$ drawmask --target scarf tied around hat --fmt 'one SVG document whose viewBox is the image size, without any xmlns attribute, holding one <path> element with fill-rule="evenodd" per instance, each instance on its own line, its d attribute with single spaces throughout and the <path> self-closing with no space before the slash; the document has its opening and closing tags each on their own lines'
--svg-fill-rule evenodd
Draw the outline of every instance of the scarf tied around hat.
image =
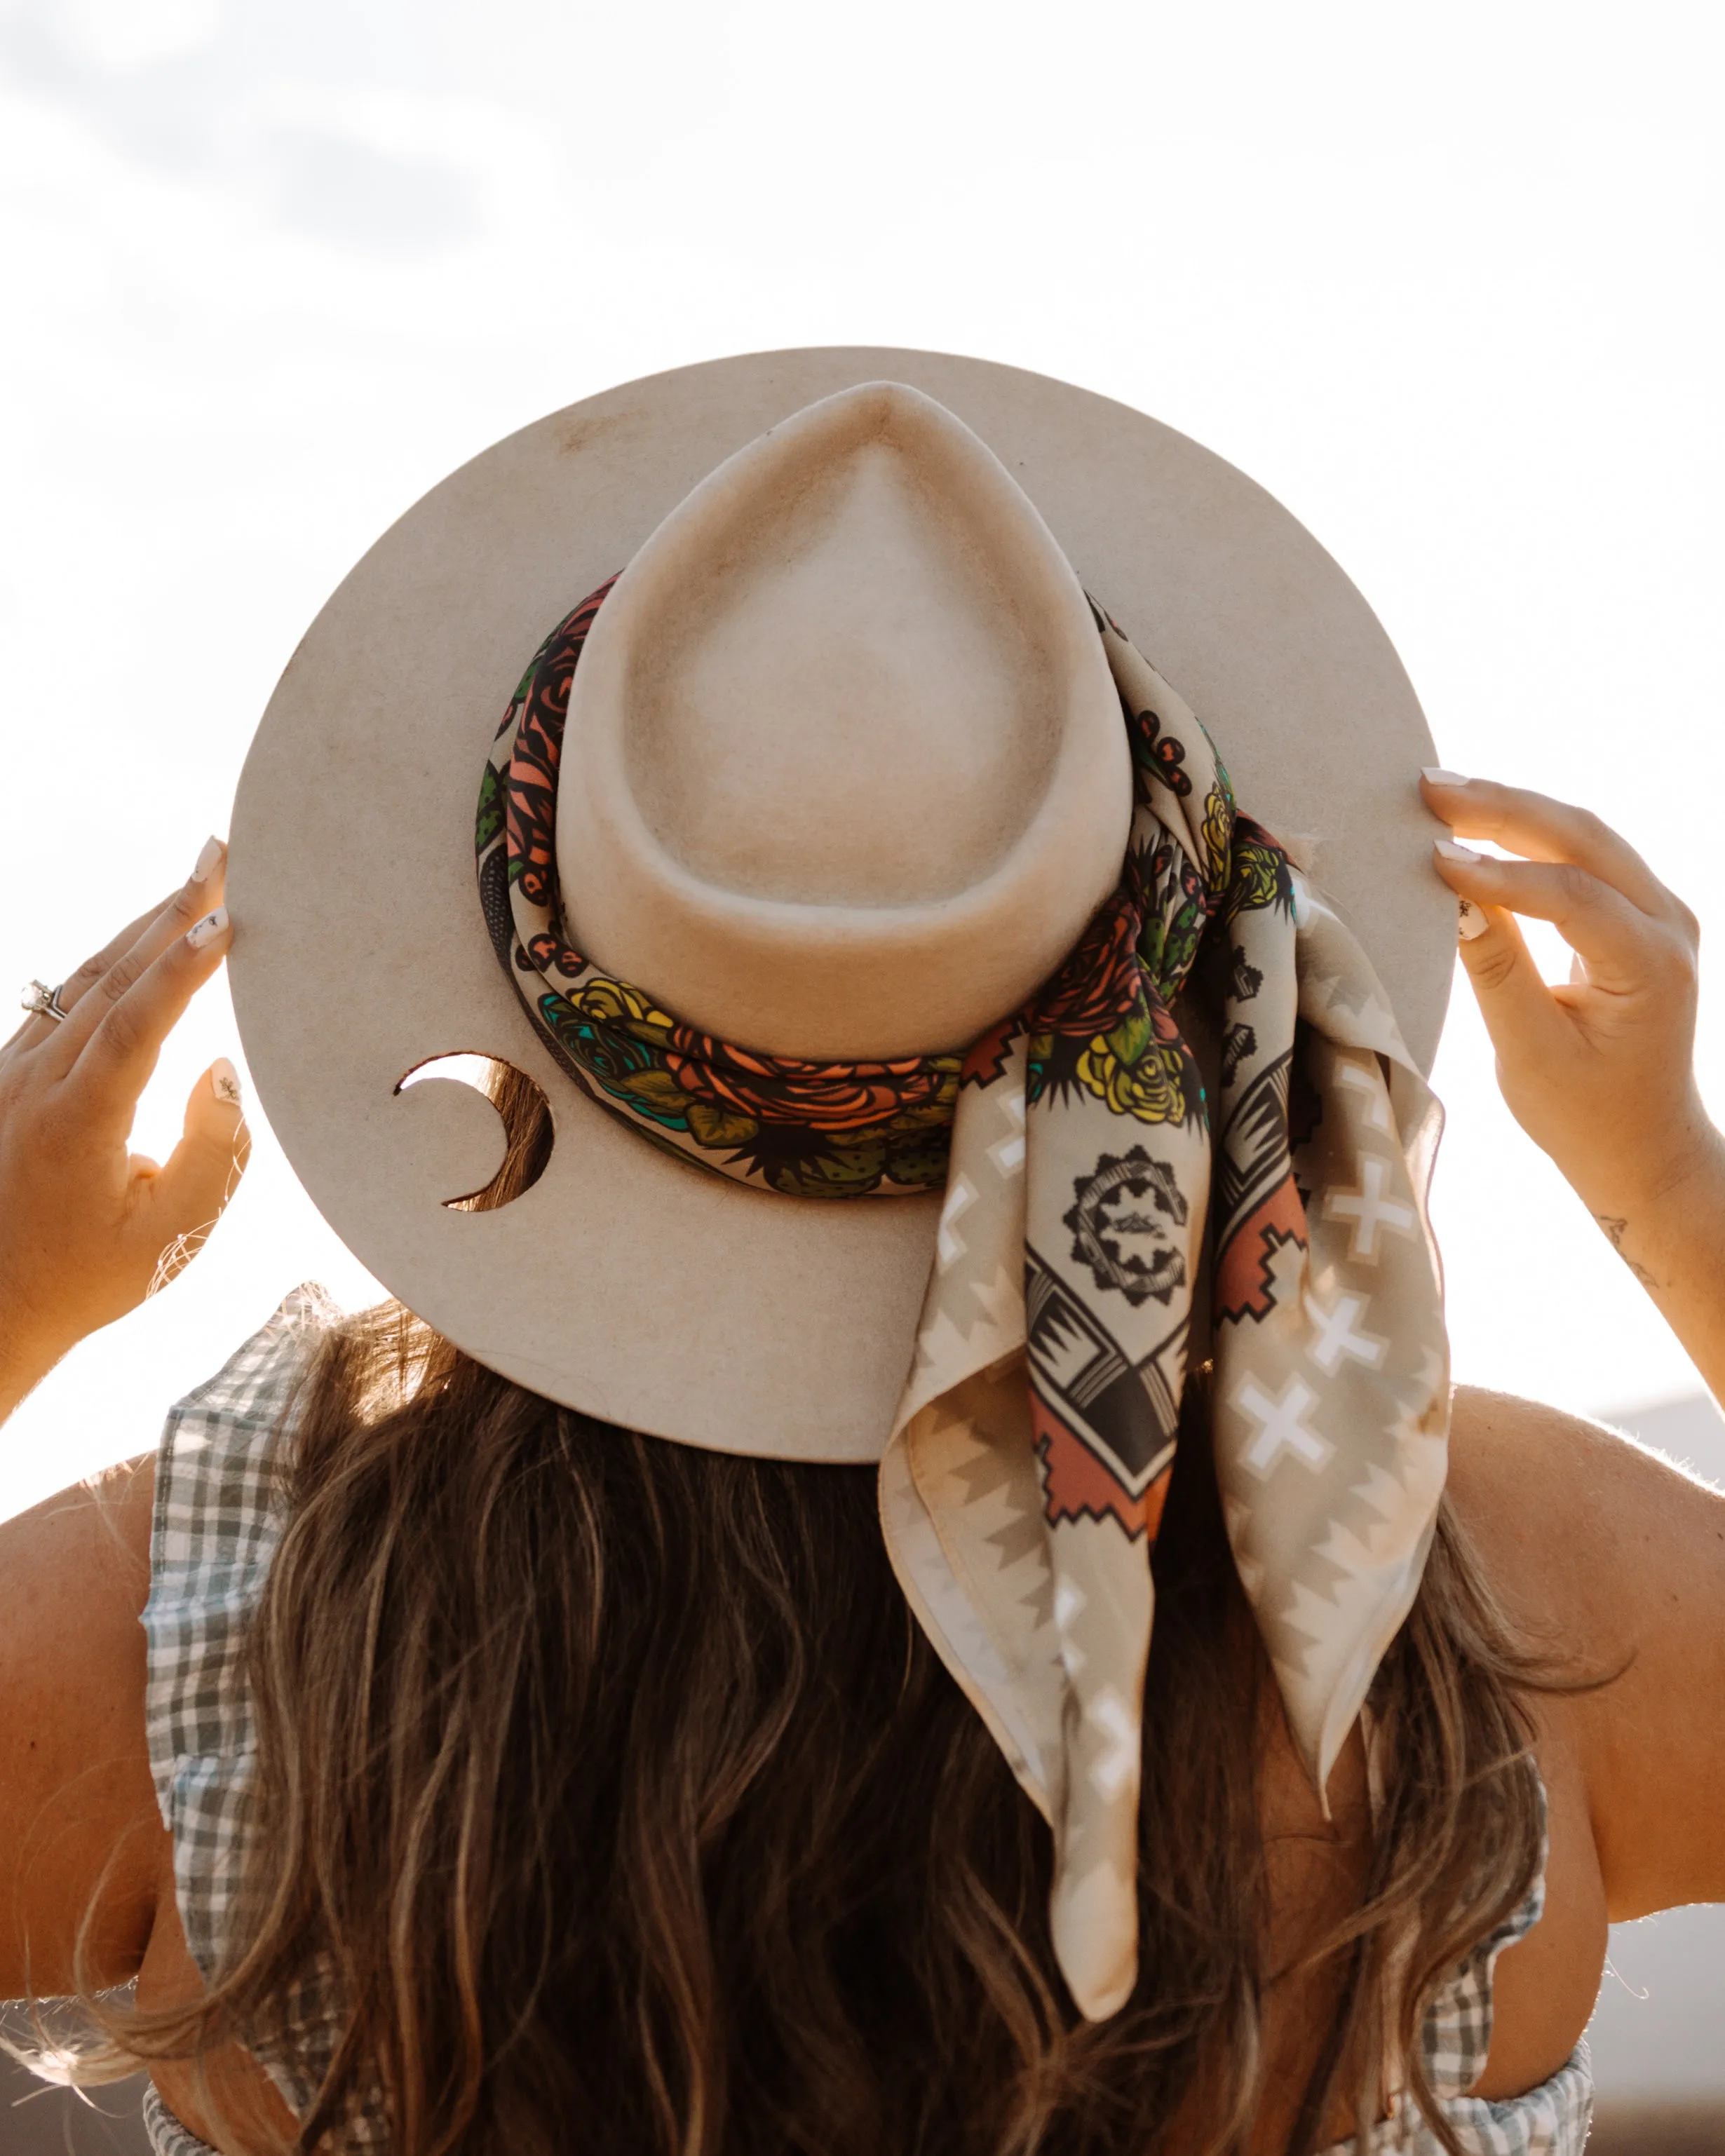
<svg viewBox="0 0 1725 2156">
<path fill-rule="evenodd" d="M 1418 1589 L 1446 1472 L 1449 1388 L 1440 1271 L 1425 1204 L 1442 1113 L 1406 1052 L 1387 1000 L 1354 937 L 1271 837 L 1236 809 L 1230 780 L 1203 726 L 1102 610 L 1093 608 L 1132 746 L 1135 811 L 1119 886 L 1055 976 L 964 1053 L 840 1065 L 772 1056 L 693 1029 L 572 947 L 560 916 L 554 845 L 557 771 L 572 678 L 608 583 L 562 621 L 533 659 L 503 719 L 484 773 L 476 830 L 481 901 L 495 952 L 549 1054 L 597 1101 L 662 1149 L 759 1189 L 831 1199 L 943 1193 L 934 1260 L 911 1368 L 880 1471 L 882 1529 L 910 1605 L 1054 1834 L 1051 1933 L 1059 1966 L 1081 2013 L 1098 2020 L 1126 2005 L 1137 1978 L 1138 1814 L 1144 1685 L 1154 1614 L 1151 1556 L 1168 1485 L 1189 1358 L 1212 1360 L 1214 1465 L 1231 1547 L 1301 1756 L 1321 1792 Z M 1173 1007 L 1203 952 L 1203 989 L 1220 1011 L 1219 1083 L 1211 1100 Z"/>
</svg>

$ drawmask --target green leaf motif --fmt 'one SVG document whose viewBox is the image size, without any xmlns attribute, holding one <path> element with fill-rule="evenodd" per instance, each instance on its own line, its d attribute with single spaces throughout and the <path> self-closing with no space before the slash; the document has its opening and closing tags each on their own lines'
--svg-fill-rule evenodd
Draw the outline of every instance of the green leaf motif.
<svg viewBox="0 0 1725 2156">
<path fill-rule="evenodd" d="M 1129 1065 L 1136 1064 L 1142 1055 L 1152 1038 L 1153 1028 L 1147 1004 L 1141 1000 L 1133 1011 L 1106 1035 L 1108 1046 L 1120 1060 Z"/>
<path fill-rule="evenodd" d="M 660 1121 L 685 1122 L 691 1103 L 690 1096 L 667 1071 L 649 1068 L 619 1078 L 618 1089 L 621 1094 Z"/>
<path fill-rule="evenodd" d="M 475 832 L 475 851 L 481 854 L 493 843 L 503 828 L 505 812 L 505 790 L 494 767 L 488 764 L 483 777 L 477 814 Z"/>
<path fill-rule="evenodd" d="M 951 1133 L 949 1127 L 914 1134 L 889 1143 L 886 1163 L 886 1178 L 901 1188 L 918 1189 L 943 1189 L 949 1172 Z"/>
<path fill-rule="evenodd" d="M 877 1188 L 881 1180 L 886 1148 L 878 1138 L 873 1143 L 849 1146 L 843 1151 L 823 1151 L 779 1166 L 773 1178 L 776 1187 L 788 1194 L 817 1197 L 834 1197 L 866 1194 Z"/>
<path fill-rule="evenodd" d="M 724 1109 L 696 1101 L 690 1101 L 686 1112 L 689 1130 L 702 1146 L 713 1149 L 744 1146 L 757 1134 L 760 1127 L 757 1120 L 739 1111 Z"/>
</svg>

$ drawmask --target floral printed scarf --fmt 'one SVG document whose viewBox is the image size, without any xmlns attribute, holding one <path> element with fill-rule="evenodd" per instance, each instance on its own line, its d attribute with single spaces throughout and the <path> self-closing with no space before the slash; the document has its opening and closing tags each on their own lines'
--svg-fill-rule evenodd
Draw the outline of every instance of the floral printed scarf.
<svg viewBox="0 0 1725 2156">
<path fill-rule="evenodd" d="M 880 1470 L 881 1521 L 911 1605 L 1055 1834 L 1052 1933 L 1059 1964 L 1081 2012 L 1102 2019 L 1127 2002 L 1137 1972 L 1137 1847 L 1143 1690 L 1154 1606 L 1150 1559 L 1173 1460 L 1196 1292 L 1213 1361 L 1216 1466 L 1234 1553 L 1307 1766 L 1322 1789 L 1419 1584 L 1446 1468 L 1448 1377 L 1439 1267 L 1425 1204 L 1441 1113 L 1407 1055 L 1386 999 L 1355 940 L 1267 834 L 1237 811 L 1228 777 L 1196 717 L 1102 612 L 1095 613 L 1132 746 L 1136 812 L 1118 888 L 1054 978 L 966 1052 L 872 1063 L 816 1063 L 744 1050 L 692 1029 L 572 949 L 560 920 L 554 850 L 557 775 L 571 680 L 608 583 L 567 617 L 536 654 L 505 716 L 484 775 L 477 826 L 480 894 L 495 953 L 552 1055 L 601 1106 L 702 1168 L 781 1193 L 836 1198 L 944 1192 L 935 1258 L 911 1371 Z M 1219 1086 L 1212 1101 L 1172 1008 L 1204 947 L 1222 1009 Z"/>
</svg>

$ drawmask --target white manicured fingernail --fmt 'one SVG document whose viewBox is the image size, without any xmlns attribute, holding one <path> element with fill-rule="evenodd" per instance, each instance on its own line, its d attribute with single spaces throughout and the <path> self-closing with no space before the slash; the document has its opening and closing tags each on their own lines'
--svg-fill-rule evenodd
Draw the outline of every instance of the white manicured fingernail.
<svg viewBox="0 0 1725 2156">
<path fill-rule="evenodd" d="M 243 1091 L 236 1069 L 229 1060 L 224 1057 L 217 1059 L 209 1073 L 211 1088 L 217 1098 L 229 1106 L 238 1108 L 243 1106 Z"/>
<path fill-rule="evenodd" d="M 201 951 L 222 934 L 228 927 L 228 914 L 224 906 L 215 909 L 196 923 L 186 934 L 186 942 L 193 951 Z"/>
<path fill-rule="evenodd" d="M 1436 853 L 1443 859 L 1461 865 L 1477 865 L 1486 858 L 1475 851 L 1452 840 L 1444 839 L 1434 842 Z"/>
<path fill-rule="evenodd" d="M 1466 786 L 1470 782 L 1466 775 L 1440 767 L 1423 767 L 1421 774 L 1425 781 L 1435 786 L 1453 788 Z"/>
<path fill-rule="evenodd" d="M 222 842 L 213 834 L 206 841 L 198 856 L 190 879 L 194 886 L 208 880 L 222 860 L 224 850 Z"/>
<path fill-rule="evenodd" d="M 1464 897 L 1458 900 L 1458 934 L 1461 941 L 1471 941 L 1486 932 L 1489 926 L 1489 922 L 1482 909 Z"/>
</svg>

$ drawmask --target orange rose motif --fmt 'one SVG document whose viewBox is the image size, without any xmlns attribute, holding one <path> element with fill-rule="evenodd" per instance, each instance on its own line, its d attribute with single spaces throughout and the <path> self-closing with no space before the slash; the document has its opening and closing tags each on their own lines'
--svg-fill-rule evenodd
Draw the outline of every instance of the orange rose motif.
<svg viewBox="0 0 1725 2156">
<path fill-rule="evenodd" d="M 1141 992 L 1141 965 L 1137 948 L 1142 926 L 1139 908 L 1128 895 L 1121 891 L 1092 919 L 1084 936 L 1033 1009 L 1032 1031 L 1040 1036 L 1054 1034 L 1085 1039 L 1107 1033 L 1136 1008 Z"/>
<path fill-rule="evenodd" d="M 664 1065 L 691 1098 L 711 1107 L 758 1121 L 835 1133 L 894 1124 L 906 1128 L 949 1119 L 957 1088 L 958 1058 L 910 1058 L 887 1063 L 823 1063 L 757 1055 L 679 1026 L 668 1045 Z"/>
</svg>

